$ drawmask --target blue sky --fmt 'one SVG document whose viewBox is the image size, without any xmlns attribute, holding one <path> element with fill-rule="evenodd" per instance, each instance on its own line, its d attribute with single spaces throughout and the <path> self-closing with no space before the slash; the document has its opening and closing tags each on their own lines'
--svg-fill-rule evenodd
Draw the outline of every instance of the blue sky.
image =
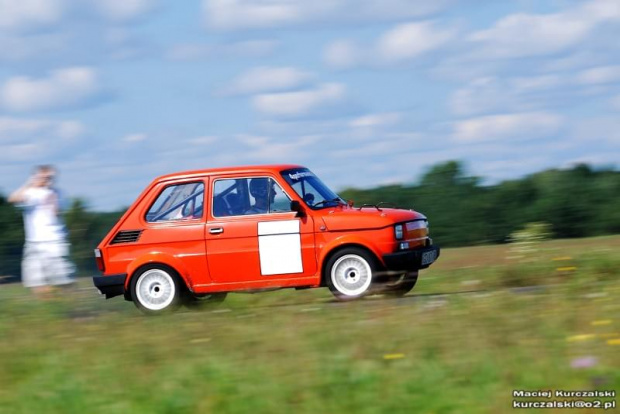
<svg viewBox="0 0 620 414">
<path fill-rule="evenodd" d="M 296 163 L 308 166 L 336 190 L 350 186 L 365 187 L 397 182 L 414 182 L 431 165 L 451 159 L 464 160 L 469 172 L 486 178 L 488 183 L 518 177 L 550 167 L 568 167 L 581 161 L 600 166 L 618 166 L 620 151 L 620 0 L 313 0 L 188 0 L 176 2 L 157 0 L 0 0 L 0 191 L 6 195 L 26 179 L 33 165 L 52 162 L 61 170 L 60 184 L 67 195 L 84 197 L 93 209 L 109 210 L 128 205 L 155 176 L 181 170 L 249 164 Z"/>
</svg>

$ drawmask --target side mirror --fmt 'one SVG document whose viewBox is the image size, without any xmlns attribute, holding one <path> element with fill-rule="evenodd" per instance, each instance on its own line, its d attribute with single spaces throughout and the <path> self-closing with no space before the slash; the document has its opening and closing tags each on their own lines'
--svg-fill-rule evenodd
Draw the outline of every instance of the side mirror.
<svg viewBox="0 0 620 414">
<path fill-rule="evenodd" d="M 297 200 L 292 200 L 290 206 L 291 211 L 292 211 L 296 212 L 298 217 L 302 217 L 305 216 L 305 211 L 303 207 L 299 201 Z"/>
</svg>

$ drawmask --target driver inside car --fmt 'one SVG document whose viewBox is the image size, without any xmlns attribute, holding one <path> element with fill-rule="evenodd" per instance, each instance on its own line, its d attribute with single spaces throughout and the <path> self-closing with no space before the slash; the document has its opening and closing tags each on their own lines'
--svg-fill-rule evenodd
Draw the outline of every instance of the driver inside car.
<svg viewBox="0 0 620 414">
<path fill-rule="evenodd" d="M 268 213 L 270 204 L 272 203 L 275 197 L 275 191 L 270 179 L 266 178 L 255 178 L 250 181 L 249 189 L 250 193 L 255 200 L 254 205 L 249 209 L 245 211 L 245 215 L 256 214 L 261 214 Z"/>
</svg>

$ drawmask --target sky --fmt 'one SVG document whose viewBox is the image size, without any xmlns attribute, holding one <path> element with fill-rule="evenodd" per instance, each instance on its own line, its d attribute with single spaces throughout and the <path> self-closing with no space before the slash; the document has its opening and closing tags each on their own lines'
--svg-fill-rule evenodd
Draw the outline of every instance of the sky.
<svg viewBox="0 0 620 414">
<path fill-rule="evenodd" d="M 483 177 L 488 185 L 550 168 L 568 168 L 577 163 L 618 168 L 620 147 L 620 0 L 183 0 L 0 0 L 0 193 L 7 194 L 23 184 L 36 164 L 54 164 L 60 170 L 59 185 L 67 196 L 84 198 L 91 209 L 102 211 L 127 207 L 156 176 L 179 171 L 250 164 L 293 163 L 306 165 L 336 191 L 349 187 L 367 188 L 391 183 L 415 183 L 432 165 L 449 160 L 462 160 L 469 174 Z"/>
</svg>

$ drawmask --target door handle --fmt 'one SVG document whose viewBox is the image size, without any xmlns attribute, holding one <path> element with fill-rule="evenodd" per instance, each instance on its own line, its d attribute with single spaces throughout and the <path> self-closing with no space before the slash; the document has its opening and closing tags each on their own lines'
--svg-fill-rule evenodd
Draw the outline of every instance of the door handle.
<svg viewBox="0 0 620 414">
<path fill-rule="evenodd" d="M 209 233 L 212 234 L 219 234 L 223 233 L 224 229 L 221 227 L 215 227 L 217 228 L 213 228 L 209 229 Z"/>
</svg>

